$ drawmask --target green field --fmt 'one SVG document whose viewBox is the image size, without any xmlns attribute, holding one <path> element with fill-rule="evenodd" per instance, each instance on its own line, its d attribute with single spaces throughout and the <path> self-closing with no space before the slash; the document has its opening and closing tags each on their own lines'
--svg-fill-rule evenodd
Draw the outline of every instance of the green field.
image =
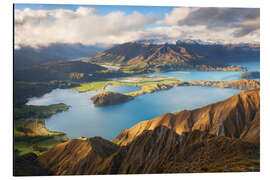
<svg viewBox="0 0 270 180">
<path fill-rule="evenodd" d="M 79 91 L 81 92 L 94 91 L 104 90 L 106 86 L 110 85 L 125 86 L 123 85 L 130 86 L 137 86 L 141 87 L 141 90 L 129 93 L 126 93 L 126 95 L 136 96 L 147 93 L 150 93 L 156 90 L 160 90 L 163 89 L 158 86 L 176 86 L 183 82 L 182 81 L 178 79 L 174 78 L 169 78 L 155 77 L 147 78 L 142 76 L 138 76 L 138 77 L 127 78 L 123 78 L 119 80 L 100 81 L 83 83 L 79 86 L 71 89 Z"/>
<path fill-rule="evenodd" d="M 24 105 L 23 107 L 14 109 L 14 144 L 15 154 L 18 156 L 28 153 L 33 152 L 37 154 L 37 155 L 41 154 L 45 152 L 55 145 L 68 140 L 65 133 L 59 132 L 49 131 L 45 126 L 45 119 L 59 112 L 66 111 L 70 107 L 62 103 L 57 104 L 46 106 L 32 106 Z"/>
</svg>

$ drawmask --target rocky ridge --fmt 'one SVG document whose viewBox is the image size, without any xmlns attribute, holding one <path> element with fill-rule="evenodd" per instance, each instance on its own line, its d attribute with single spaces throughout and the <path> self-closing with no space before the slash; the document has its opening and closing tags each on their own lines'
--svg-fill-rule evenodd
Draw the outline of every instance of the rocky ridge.
<svg viewBox="0 0 270 180">
<path fill-rule="evenodd" d="M 130 128 L 123 131 L 112 141 L 120 145 L 126 145 L 146 130 L 153 130 L 159 126 L 164 126 L 174 130 L 178 134 L 180 135 L 185 132 L 191 132 L 195 130 L 206 131 L 212 134 L 215 134 L 219 136 L 226 136 L 232 138 L 241 138 L 256 144 L 259 143 L 259 133 L 252 137 L 248 135 L 248 132 L 252 126 L 257 127 L 260 127 L 252 123 L 259 123 L 260 115 L 260 100 L 259 89 L 254 90 L 249 90 L 238 94 L 226 100 L 213 104 L 197 109 L 189 111 L 187 110 L 175 113 L 168 113 L 158 117 L 152 120 L 143 121 Z M 259 130 L 255 128 L 252 130 L 256 131 Z"/>
</svg>

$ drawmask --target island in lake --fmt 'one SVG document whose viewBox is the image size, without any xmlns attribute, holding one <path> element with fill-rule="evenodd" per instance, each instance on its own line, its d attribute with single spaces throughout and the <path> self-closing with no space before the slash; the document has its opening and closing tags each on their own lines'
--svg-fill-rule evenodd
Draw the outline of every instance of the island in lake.
<svg viewBox="0 0 270 180">
<path fill-rule="evenodd" d="M 97 95 L 92 97 L 91 99 L 95 105 L 96 106 L 104 106 L 113 105 L 129 101 L 133 99 L 133 96 L 131 96 L 119 93 L 112 92 L 108 91 L 105 91 Z"/>
<path fill-rule="evenodd" d="M 64 13 L 57 13 L 61 6 L 54 11 L 48 10 L 49 17 L 45 16 L 37 23 L 34 18 L 38 10 L 30 9 L 31 13 L 27 15 L 22 5 L 15 5 L 15 38 L 28 39 L 27 42 L 16 41 L 14 53 L 14 111 L 13 116 L 14 130 L 14 163 L 13 171 L 15 176 L 81 175 L 122 174 L 185 173 L 218 172 L 260 172 L 260 41 L 250 41 L 250 32 L 238 29 L 230 36 L 226 33 L 227 39 L 223 39 L 222 29 L 228 25 L 222 26 L 220 21 L 216 23 L 218 30 L 211 28 L 203 14 L 200 17 L 202 25 L 209 36 L 206 40 L 202 31 L 198 36 L 194 23 L 201 11 L 220 13 L 216 8 L 185 9 L 188 15 L 174 22 L 169 17 L 173 12 L 185 10 L 181 8 L 158 9 L 167 17 L 156 22 L 155 18 L 141 14 L 140 7 L 133 7 L 139 12 L 126 8 L 130 15 L 115 12 L 113 8 L 105 7 L 111 13 L 101 15 L 98 11 L 86 7 L 66 8 Z M 252 13 L 252 21 L 259 20 L 258 9 L 240 9 L 225 8 L 224 15 L 230 17 L 232 31 L 237 21 L 248 20 Z M 47 37 L 41 41 L 25 26 L 25 22 L 43 32 L 38 37 Z M 72 24 L 67 32 L 58 23 L 63 21 Z M 241 18 L 233 19 L 228 13 L 234 10 Z M 93 22 L 102 22 L 107 20 L 103 29 Z M 181 35 L 186 34 L 190 37 L 200 37 L 203 39 L 186 39 Z M 149 7 L 149 11 L 156 15 L 156 7 Z M 77 23 L 84 19 L 83 26 L 79 28 Z M 190 32 L 173 33 L 175 29 Z M 56 37 L 53 32 L 60 27 Z M 71 33 L 61 38 L 63 32 Z M 99 30 L 94 33 L 96 25 Z M 236 28 L 246 28 L 239 25 Z M 140 35 L 134 35 L 139 30 Z M 27 32 L 32 35 L 27 37 Z"/>
</svg>

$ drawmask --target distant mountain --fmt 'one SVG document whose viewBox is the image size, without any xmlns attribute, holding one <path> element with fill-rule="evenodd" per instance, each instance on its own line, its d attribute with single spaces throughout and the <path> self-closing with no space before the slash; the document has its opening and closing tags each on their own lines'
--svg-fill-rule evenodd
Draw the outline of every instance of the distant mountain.
<svg viewBox="0 0 270 180">
<path fill-rule="evenodd" d="M 70 44 L 56 43 L 46 47 L 41 47 L 36 49 L 31 47 L 26 46 L 14 51 L 14 69 L 16 70 L 20 70 L 29 68 L 38 65 L 45 63 L 62 60 L 70 60 L 75 58 L 88 57 L 93 56 L 104 50 L 105 49 L 94 46 L 87 46 L 80 44 Z"/>
<path fill-rule="evenodd" d="M 131 42 L 115 46 L 93 57 L 89 58 L 89 62 L 100 62 L 119 63 L 126 66 L 127 69 L 132 70 L 151 70 L 155 71 L 193 69 L 206 70 L 217 67 L 224 67 L 228 65 L 228 63 L 238 61 L 259 60 L 260 54 L 260 46 L 251 44 L 231 44 L 227 45 L 215 44 L 206 44 L 196 41 L 177 41 L 176 44 L 156 44 L 151 41 L 139 41 L 137 42 Z"/>
<path fill-rule="evenodd" d="M 129 129 L 125 130 L 114 140 L 114 144 L 107 140 L 100 138 L 81 138 L 68 141 L 57 145 L 37 158 L 37 161 L 40 166 L 48 170 L 49 174 L 60 175 L 83 174 L 119 174 L 164 173 L 199 172 L 259 171 L 260 167 L 259 157 L 260 129 L 260 90 L 256 89 L 243 92 L 226 100 L 197 109 L 190 111 L 185 110 L 174 114 L 169 113 L 152 120 L 142 122 Z"/>
</svg>

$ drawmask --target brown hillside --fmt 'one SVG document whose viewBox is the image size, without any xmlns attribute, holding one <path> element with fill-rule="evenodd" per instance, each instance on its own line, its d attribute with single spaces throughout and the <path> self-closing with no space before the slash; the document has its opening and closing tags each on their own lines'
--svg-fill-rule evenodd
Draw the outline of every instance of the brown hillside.
<svg viewBox="0 0 270 180">
<path fill-rule="evenodd" d="M 84 174 L 86 168 L 88 170 L 96 169 L 99 164 L 106 158 L 115 152 L 118 148 L 118 146 L 111 142 L 103 139 L 99 137 L 89 138 L 82 138 L 70 140 L 66 142 L 57 145 L 46 153 L 38 158 L 38 162 L 52 174 L 60 175 L 61 174 Z"/>
<path fill-rule="evenodd" d="M 93 57 L 89 58 L 90 62 L 100 62 L 118 63 L 124 65 L 126 69 L 133 70 L 156 71 L 181 70 L 189 69 L 208 70 L 216 70 L 217 67 L 221 68 L 228 67 L 228 63 L 235 61 L 251 59 L 258 59 L 259 55 L 259 48 L 245 45 L 244 46 L 238 45 L 233 46 L 221 45 L 207 45 L 187 43 L 167 44 L 143 44 L 135 42 L 129 42 L 111 48 Z M 245 70 L 244 69 L 238 68 L 237 71 Z"/>
<path fill-rule="evenodd" d="M 186 110 L 174 114 L 168 113 L 151 120 L 141 122 L 134 126 L 121 132 L 120 135 L 113 140 L 116 143 L 120 145 L 126 145 L 133 140 L 136 136 L 140 135 L 143 131 L 148 130 L 153 130 L 157 127 L 162 125 L 169 128 L 173 130 L 180 135 L 185 132 L 190 132 L 194 130 L 208 131 L 212 134 L 220 135 L 229 137 L 234 138 L 241 138 L 249 140 L 255 143 L 259 143 L 259 133 L 255 133 L 255 136 L 250 137 L 253 132 L 251 131 L 259 131 L 259 120 L 255 119 L 259 119 L 260 103 L 260 90 L 256 89 L 243 92 L 228 99 L 223 101 L 190 111 Z"/>
<path fill-rule="evenodd" d="M 232 139 L 227 137 L 211 135 L 206 132 L 195 130 L 189 133 L 185 133 L 180 136 L 170 129 L 163 126 L 159 126 L 152 131 L 145 131 L 126 146 L 124 146 L 106 160 L 97 172 L 99 174 L 129 174 L 152 173 L 170 173 L 195 172 L 238 171 L 259 171 L 259 149 L 256 145 L 236 139 Z"/>
<path fill-rule="evenodd" d="M 232 139 L 227 137 L 214 135 L 196 130 L 192 132 L 185 133 L 180 136 L 170 129 L 161 125 L 152 131 L 145 131 L 126 146 L 119 147 L 117 151 L 102 159 L 95 151 L 88 147 L 81 140 L 75 144 L 71 141 L 66 144 L 64 148 L 58 147 L 41 156 L 38 161 L 42 166 L 48 168 L 50 173 L 58 175 L 83 174 L 130 174 L 153 173 L 169 173 L 192 172 L 224 172 L 255 171 L 259 171 L 259 147 L 251 143 L 237 139 Z M 72 149 L 68 148 L 71 146 L 75 148 Z M 89 141 L 89 138 L 84 141 Z M 104 141 L 103 143 L 109 143 Z"/>
</svg>

